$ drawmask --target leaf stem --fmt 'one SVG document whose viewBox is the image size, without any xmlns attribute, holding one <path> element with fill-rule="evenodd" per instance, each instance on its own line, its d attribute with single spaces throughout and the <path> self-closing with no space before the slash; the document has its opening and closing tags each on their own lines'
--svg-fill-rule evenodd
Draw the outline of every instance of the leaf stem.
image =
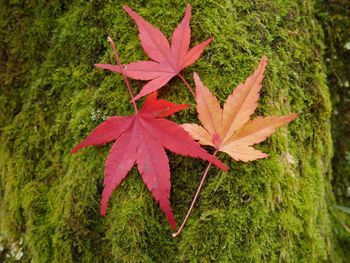
<svg viewBox="0 0 350 263">
<path fill-rule="evenodd" d="M 132 90 L 126 76 L 122 66 L 122 64 L 119 57 L 118 53 L 115 47 L 115 43 L 113 41 L 111 37 L 106 38 L 111 45 L 115 55 L 117 61 L 120 68 L 120 70 L 122 74 L 127 87 L 130 95 L 132 100 L 134 97 Z M 132 101 L 133 103 L 134 108 L 136 113 L 138 113 L 138 111 L 137 106 L 135 101 Z"/>
<path fill-rule="evenodd" d="M 203 175 L 197 190 L 195 195 L 193 199 L 190 207 L 180 227 L 177 232 L 172 234 L 172 237 L 177 237 L 182 231 L 182 230 L 186 223 L 189 217 L 200 192 L 206 178 L 209 170 L 212 164 L 213 163 L 209 163 Z M 213 156 L 215 156 L 217 154 L 218 150 L 215 150 L 214 154 L 213 152 Z"/>
<path fill-rule="evenodd" d="M 195 93 L 184 77 L 179 73 L 178 72 L 178 77 L 182 80 L 193 96 L 196 97 Z"/>
</svg>

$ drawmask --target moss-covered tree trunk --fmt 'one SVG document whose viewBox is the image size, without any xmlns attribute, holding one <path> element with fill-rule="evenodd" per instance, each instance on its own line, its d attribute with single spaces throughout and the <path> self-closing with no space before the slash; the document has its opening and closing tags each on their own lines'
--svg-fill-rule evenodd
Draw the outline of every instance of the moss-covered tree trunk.
<svg viewBox="0 0 350 263">
<path fill-rule="evenodd" d="M 231 169 L 225 174 L 213 168 L 191 217 L 182 235 L 176 239 L 171 238 L 171 231 L 163 215 L 147 190 L 135 168 L 111 198 L 107 217 L 101 218 L 99 214 L 99 203 L 102 187 L 104 162 L 110 146 L 89 148 L 74 156 L 69 155 L 70 149 L 109 115 L 130 115 L 133 111 L 121 76 L 93 68 L 93 64 L 102 62 L 115 63 L 106 39 L 107 35 L 116 39 L 121 58 L 125 63 L 147 58 L 140 47 L 136 26 L 124 12 L 120 1 L 75 1 L 71 3 L 58 1 L 0 1 L 1 47 L 0 179 L 0 244 L 2 249 L 0 260 L 15 261 L 18 257 L 24 262 L 200 262 L 220 261 L 251 262 L 305 262 L 340 261 L 341 253 L 332 230 L 332 221 L 328 206 L 334 201 L 330 183 L 332 148 L 330 123 L 331 105 L 323 61 L 323 30 L 314 16 L 314 3 L 310 1 L 241 1 L 193 0 L 192 35 L 193 44 L 212 36 L 216 38 L 198 62 L 185 72 L 186 79 L 191 80 L 193 71 L 197 72 L 219 98 L 223 101 L 236 85 L 244 80 L 257 65 L 261 55 L 266 54 L 269 61 L 258 113 L 262 115 L 300 113 L 298 119 L 278 132 L 259 147 L 270 155 L 269 159 L 243 164 L 219 155 Z M 172 173 L 172 187 L 171 202 L 178 222 L 183 219 L 205 167 L 205 162 L 169 154 Z M 186 1 L 133 1 L 126 2 L 169 36 L 184 14 Z M 174 102 L 195 103 L 180 80 L 174 79 L 159 94 Z M 193 121 L 197 117 L 193 106 L 172 119 L 179 123 Z M 145 83 L 130 81 L 136 91 Z"/>
<path fill-rule="evenodd" d="M 322 24 L 324 30 L 325 40 L 325 62 L 327 69 L 327 79 L 333 105 L 332 126 L 332 134 L 334 146 L 334 156 L 332 162 L 333 172 L 332 185 L 337 204 L 350 208 L 350 83 L 350 15 L 350 1 L 344 0 L 338 0 L 336 1 L 321 1 L 317 6 L 317 18 Z M 345 252 L 344 261 L 349 260 L 350 256 L 350 216 L 339 210 L 333 208 L 331 211 L 334 216 L 335 222 L 334 229 L 339 241 Z"/>
</svg>

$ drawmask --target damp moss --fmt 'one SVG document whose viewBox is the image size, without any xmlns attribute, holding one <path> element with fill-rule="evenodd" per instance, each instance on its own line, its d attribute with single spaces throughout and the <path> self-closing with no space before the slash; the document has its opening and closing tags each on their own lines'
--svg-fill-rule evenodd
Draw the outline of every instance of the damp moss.
<svg viewBox="0 0 350 263">
<path fill-rule="evenodd" d="M 215 38 L 198 62 L 183 73 L 192 85 L 192 71 L 198 72 L 202 79 L 223 102 L 234 87 L 248 76 L 257 65 L 264 53 L 270 59 L 257 114 L 264 115 L 298 113 L 299 117 L 258 147 L 271 156 L 267 159 L 245 164 L 234 162 L 225 155 L 219 156 L 231 168 L 226 174 L 212 169 L 193 213 L 182 235 L 176 239 L 170 238 L 171 231 L 163 215 L 134 169 L 111 198 L 107 217 L 101 218 L 99 214 L 99 201 L 102 188 L 104 162 L 110 146 L 88 148 L 71 157 L 70 149 L 108 116 L 133 114 L 127 91 L 120 76 L 93 68 L 93 63 L 115 62 L 106 40 L 108 35 L 115 39 L 124 63 L 146 58 L 139 43 L 136 27 L 124 12 L 120 1 L 74 1 L 70 3 L 58 1 L 30 1 L 1 3 L 2 60 L 1 67 L 7 69 L 0 77 L 2 83 L 1 104 L 1 152 L 0 233 L 8 255 L 12 243 L 22 239 L 23 261 L 46 262 L 203 262 L 216 261 L 259 262 L 312 262 L 340 260 L 328 208 L 332 200 L 330 180 L 332 148 L 330 120 L 331 104 L 323 60 L 324 36 L 320 25 L 313 15 L 314 9 L 312 1 L 196 1 L 190 1 L 193 7 L 192 28 L 192 44 L 197 43 L 211 36 Z M 202 161 L 176 156 L 169 152 L 172 177 L 171 201 L 178 223 L 183 219 L 206 164 Z M 157 26 L 169 37 L 184 13 L 185 1 L 135 1 L 127 2 L 146 19 Z M 175 102 L 195 103 L 179 79 L 174 79 L 160 92 L 160 96 Z M 172 119 L 180 123 L 194 121 L 196 114 L 193 108 L 178 114 Z M 144 83 L 130 81 L 136 92 Z"/>
<path fill-rule="evenodd" d="M 324 30 L 326 47 L 325 54 L 325 61 L 327 73 L 327 79 L 330 90 L 331 98 L 334 108 L 332 118 L 332 133 L 335 149 L 332 164 L 333 169 L 332 184 L 334 191 L 336 203 L 350 208 L 350 83 L 350 78 L 349 74 L 350 70 L 350 18 L 348 14 L 350 10 L 350 1 L 338 0 L 337 1 L 321 2 L 317 5 L 317 18 L 321 23 Z M 346 255 L 345 258 L 349 258 L 350 254 L 349 248 L 350 246 L 350 217 L 342 212 L 338 211 L 333 208 L 332 210 L 336 226 L 334 229 L 343 250 Z"/>
</svg>

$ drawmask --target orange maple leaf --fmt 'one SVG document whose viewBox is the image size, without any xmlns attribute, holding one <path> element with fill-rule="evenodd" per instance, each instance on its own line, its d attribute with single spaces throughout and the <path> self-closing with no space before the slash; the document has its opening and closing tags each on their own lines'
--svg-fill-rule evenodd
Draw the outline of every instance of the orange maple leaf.
<svg viewBox="0 0 350 263">
<path fill-rule="evenodd" d="M 198 75 L 194 72 L 194 78 L 196 86 L 196 107 L 199 119 L 203 126 L 195 124 L 183 124 L 182 127 L 196 140 L 203 145 L 209 145 L 215 147 L 216 152 L 220 151 L 229 154 L 234 160 L 246 162 L 267 157 L 268 155 L 252 147 L 252 145 L 262 142 L 268 137 L 272 135 L 277 128 L 291 121 L 297 117 L 297 114 L 293 113 L 289 115 L 279 116 L 258 117 L 254 119 L 249 119 L 255 111 L 257 107 L 267 62 L 267 58 L 263 56 L 259 65 L 253 74 L 249 76 L 245 82 L 238 85 L 227 99 L 222 109 L 217 99 L 206 86 L 204 86 Z"/>
</svg>

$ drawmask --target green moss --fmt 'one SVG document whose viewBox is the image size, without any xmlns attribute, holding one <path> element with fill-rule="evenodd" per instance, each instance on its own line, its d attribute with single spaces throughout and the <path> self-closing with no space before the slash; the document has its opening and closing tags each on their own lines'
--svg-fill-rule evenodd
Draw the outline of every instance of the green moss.
<svg viewBox="0 0 350 263">
<path fill-rule="evenodd" d="M 336 151 L 332 162 L 333 172 L 332 182 L 336 199 L 335 202 L 345 206 L 350 207 L 350 115 L 350 89 L 349 84 L 350 80 L 349 76 L 350 68 L 350 47 L 346 46 L 350 44 L 350 19 L 348 14 L 350 9 L 350 1 L 337 0 L 326 3 L 321 2 L 318 6 L 318 18 L 324 29 L 327 48 L 325 54 L 325 63 L 327 67 L 327 79 L 331 94 L 331 97 L 334 107 L 332 118 L 332 134 Z M 332 210 L 337 227 L 334 230 L 341 244 L 345 254 L 344 258 L 349 258 L 350 254 L 349 248 L 350 244 L 350 231 L 346 230 L 350 225 L 350 217 L 335 209 Z"/>
<path fill-rule="evenodd" d="M 117 40 L 117 48 L 124 63 L 147 58 L 140 47 L 136 26 L 122 10 L 121 4 L 108 1 L 73 2 L 69 4 L 62 2 L 1 3 L 0 20 L 2 34 L 6 32 L 0 41 L 3 58 L 1 66 L 8 70 L 0 75 L 2 86 L 0 101 L 5 110 L 1 112 L 0 163 L 1 172 L 0 213 L 0 232 L 8 252 L 12 243 L 23 238 L 24 261 L 45 262 L 168 262 L 189 261 L 296 262 L 340 261 L 333 233 L 328 206 L 332 201 L 330 182 L 332 147 L 330 132 L 331 106 L 323 60 L 323 35 L 320 24 L 313 17 L 313 4 L 308 1 L 190 1 L 193 7 L 192 28 L 192 42 L 197 43 L 213 35 L 215 40 L 196 64 L 184 72 L 190 83 L 193 70 L 198 72 L 203 80 L 223 102 L 235 86 L 244 80 L 255 67 L 263 54 L 270 58 L 258 111 L 260 115 L 299 113 L 298 119 L 278 132 L 259 148 L 270 154 L 270 158 L 246 164 L 234 162 L 225 155 L 219 155 L 231 168 L 226 174 L 212 169 L 193 214 L 181 236 L 174 240 L 165 218 L 134 169 L 112 196 L 106 219 L 99 216 L 99 200 L 102 189 L 103 167 L 109 146 L 91 148 L 71 157 L 70 149 L 108 116 L 133 114 L 127 92 L 121 76 L 94 69 L 93 64 L 99 62 L 114 62 L 113 55 L 106 41 L 107 34 Z M 169 154 L 172 173 L 172 205 L 178 222 L 183 219 L 206 163 Z M 129 1 L 128 4 L 169 36 L 183 15 L 185 8 L 185 1 Z M 179 79 L 174 79 L 159 93 L 173 102 L 194 102 Z M 180 113 L 172 119 L 180 123 L 194 120 L 197 113 L 193 109 Z M 133 88 L 139 90 L 144 83 L 131 80 Z"/>
</svg>

